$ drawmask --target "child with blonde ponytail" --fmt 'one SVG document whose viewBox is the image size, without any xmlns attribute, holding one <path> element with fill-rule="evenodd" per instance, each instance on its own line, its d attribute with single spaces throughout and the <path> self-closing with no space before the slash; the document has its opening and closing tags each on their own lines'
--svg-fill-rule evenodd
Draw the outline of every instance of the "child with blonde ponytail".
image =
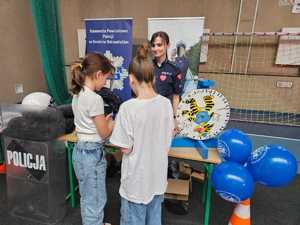
<svg viewBox="0 0 300 225">
<path fill-rule="evenodd" d="M 167 184 L 168 151 L 170 147 L 174 127 L 173 120 L 173 111 L 171 103 L 167 98 L 160 95 L 155 92 L 154 87 L 155 78 L 152 60 L 149 56 L 149 50 L 147 45 L 142 45 L 138 50 L 136 55 L 129 66 L 129 80 L 130 86 L 136 97 L 125 102 L 121 106 L 116 119 L 116 124 L 109 142 L 120 147 L 123 154 L 121 173 L 121 183 L 119 192 L 121 196 L 121 216 L 120 225 L 161 225 L 161 205 Z"/>
</svg>

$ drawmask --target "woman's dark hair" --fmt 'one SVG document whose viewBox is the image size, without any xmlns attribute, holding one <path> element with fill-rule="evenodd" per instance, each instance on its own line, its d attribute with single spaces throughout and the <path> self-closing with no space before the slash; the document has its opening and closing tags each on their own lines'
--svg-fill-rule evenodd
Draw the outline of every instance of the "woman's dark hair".
<svg viewBox="0 0 300 225">
<path fill-rule="evenodd" d="M 160 31 L 153 33 L 151 38 L 150 43 L 153 44 L 156 38 L 159 37 L 163 40 L 164 40 L 167 45 L 169 44 L 169 37 L 167 33 L 163 31 Z"/>
<path fill-rule="evenodd" d="M 78 94 L 83 87 L 84 85 L 85 79 L 88 75 L 89 76 L 93 77 L 96 72 L 101 71 L 105 74 L 108 73 L 113 73 L 115 69 L 109 59 L 108 59 L 103 55 L 99 53 L 90 53 L 85 56 L 85 57 L 82 62 L 78 61 L 71 65 L 71 72 L 72 76 L 71 87 L 71 92 L 74 94 Z"/>
<path fill-rule="evenodd" d="M 138 48 L 136 56 L 134 57 L 129 66 L 129 74 L 132 74 L 136 79 L 139 83 L 146 82 L 144 83 L 149 83 L 153 84 L 154 80 L 154 68 L 152 60 L 149 54 L 150 51 L 147 43 L 144 43 Z"/>
</svg>

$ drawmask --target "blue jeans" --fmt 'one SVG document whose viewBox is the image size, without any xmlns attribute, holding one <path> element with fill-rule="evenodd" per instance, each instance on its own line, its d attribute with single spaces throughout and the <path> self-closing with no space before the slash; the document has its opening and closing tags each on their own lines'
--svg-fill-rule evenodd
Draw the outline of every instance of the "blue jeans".
<svg viewBox="0 0 300 225">
<path fill-rule="evenodd" d="M 106 182 L 105 184 L 107 161 L 106 163 L 104 148 L 101 143 L 93 142 L 84 142 L 78 141 L 74 148 L 72 157 L 74 170 L 79 183 L 79 189 L 81 197 L 80 201 L 81 209 L 82 225 L 100 225 L 103 223 L 104 211 L 103 211 L 107 200 L 106 191 Z"/>
<path fill-rule="evenodd" d="M 163 199 L 163 195 L 156 195 L 149 204 L 139 204 L 131 202 L 123 198 L 121 198 L 121 216 L 120 225 L 161 225 L 161 206 Z"/>
</svg>

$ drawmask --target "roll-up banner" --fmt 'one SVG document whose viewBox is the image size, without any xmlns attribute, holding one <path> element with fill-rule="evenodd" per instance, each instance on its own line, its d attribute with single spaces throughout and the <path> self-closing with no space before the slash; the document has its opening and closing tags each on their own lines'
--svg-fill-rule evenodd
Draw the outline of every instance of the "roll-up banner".
<svg viewBox="0 0 300 225">
<path fill-rule="evenodd" d="M 96 52 L 100 52 L 113 62 L 116 69 L 114 76 L 114 78 L 110 83 L 110 87 L 113 92 L 121 97 L 123 102 L 131 97 L 131 93 L 128 80 L 128 67 L 131 60 L 132 54 L 132 18 L 102 18 L 100 19 L 85 19 L 86 31 L 86 53 Z"/>
</svg>

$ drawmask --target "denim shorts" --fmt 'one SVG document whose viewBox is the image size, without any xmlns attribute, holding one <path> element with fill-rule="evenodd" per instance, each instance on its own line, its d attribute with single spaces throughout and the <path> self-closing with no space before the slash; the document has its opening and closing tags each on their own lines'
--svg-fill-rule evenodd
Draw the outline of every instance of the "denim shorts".
<svg viewBox="0 0 300 225">
<path fill-rule="evenodd" d="M 156 195 L 149 204 L 140 204 L 134 203 L 129 201 L 124 198 L 121 198 L 121 216 L 120 225 L 161 225 L 161 206 L 163 199 L 163 195 Z"/>
<path fill-rule="evenodd" d="M 105 153 L 103 144 L 99 142 L 86 142 L 78 141 L 75 145 L 73 152 L 72 158 L 74 170 L 79 184 L 79 189 L 81 197 L 80 200 L 81 209 L 82 225 L 100 225 L 103 223 L 104 211 L 103 211 L 107 200 L 106 189 L 106 171 L 107 163 L 105 157 Z"/>
</svg>

